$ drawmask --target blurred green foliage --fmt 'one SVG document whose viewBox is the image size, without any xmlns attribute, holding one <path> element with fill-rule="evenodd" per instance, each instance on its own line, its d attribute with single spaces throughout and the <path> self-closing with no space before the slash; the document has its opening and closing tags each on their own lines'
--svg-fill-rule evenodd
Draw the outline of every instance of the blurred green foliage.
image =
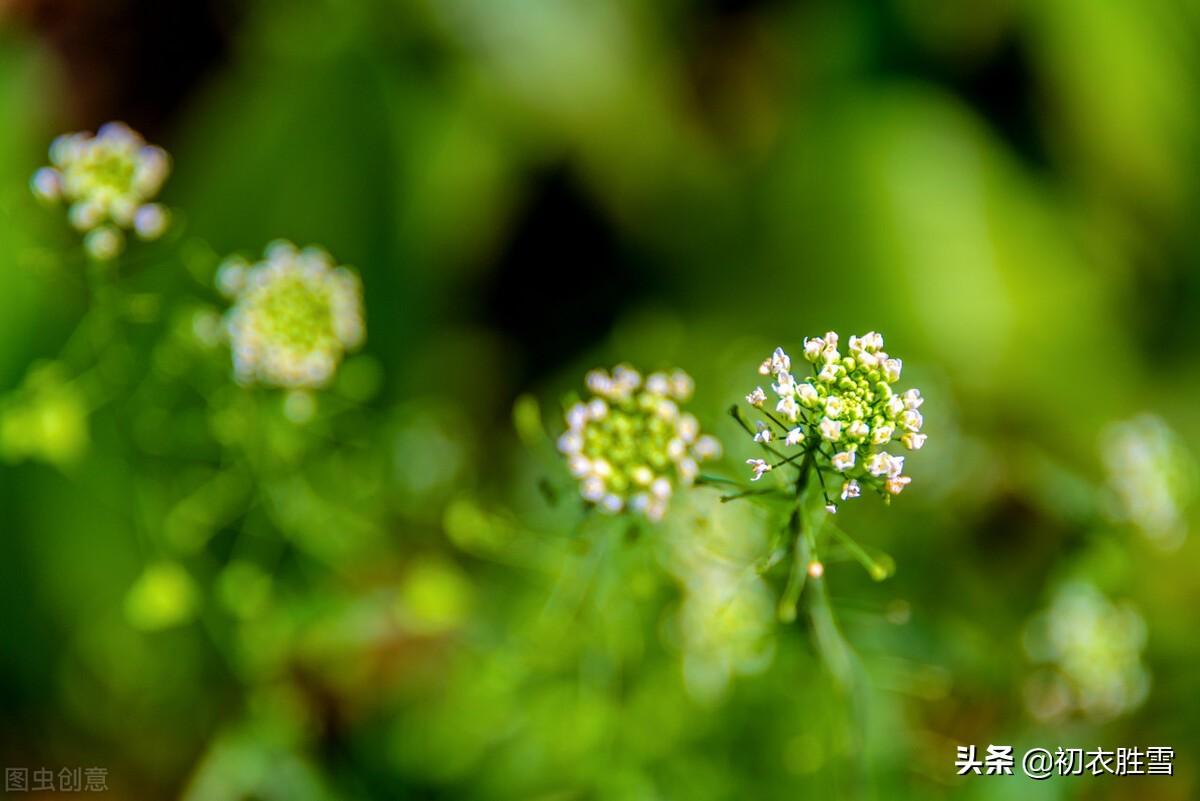
<svg viewBox="0 0 1200 801">
<path fill-rule="evenodd" d="M 177 224 L 161 243 L 133 244 L 110 275 L 98 275 L 60 215 L 38 206 L 26 187 L 52 137 L 69 126 L 67 77 L 44 42 L 13 22 L 0 35 L 0 493 L 0 761 L 6 766 L 106 765 L 113 797 L 209 799 L 723 799 L 738 798 L 1187 799 L 1200 793 L 1197 605 L 1195 521 L 1198 277 L 1200 12 L 1193 3 L 1006 0 L 762 3 L 503 0 L 260 1 L 245 6 L 228 57 L 152 138 L 175 159 L 163 197 Z M 843 548 L 829 551 L 823 583 L 860 679 L 849 692 L 821 657 L 819 623 L 777 621 L 783 568 L 760 572 L 784 519 L 767 503 L 724 503 L 706 486 L 679 497 L 660 526 L 584 515 L 552 439 L 562 430 L 559 402 L 594 364 L 679 365 L 696 377 L 695 414 L 726 446 L 716 473 L 740 478 L 754 447 L 724 411 L 755 385 L 762 355 L 826 331 L 882 331 L 925 396 L 929 445 L 909 461 L 914 485 L 888 509 L 871 499 L 843 506 L 837 524 L 896 572 L 876 583 Z M 368 338 L 299 425 L 284 393 L 234 383 L 212 280 L 221 257 L 281 238 L 321 245 L 362 274 Z M 956 778 L 956 744 L 1032 746 L 1174 746 L 1174 778 Z M 1105 679 L 1071 672 L 1094 653 L 1147 681 L 1116 706 L 1081 701 Z M 1063 596 L 1081 586 L 1095 609 L 1053 649 L 1033 647 Z"/>
</svg>

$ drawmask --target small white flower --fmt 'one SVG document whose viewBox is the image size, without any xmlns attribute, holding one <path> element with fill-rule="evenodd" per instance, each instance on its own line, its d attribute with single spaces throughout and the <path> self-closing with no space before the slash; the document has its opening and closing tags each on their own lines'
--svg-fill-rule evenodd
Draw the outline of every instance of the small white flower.
<svg viewBox="0 0 1200 801">
<path fill-rule="evenodd" d="M 681 439 L 676 437 L 671 439 L 667 444 L 666 450 L 668 457 L 671 461 L 677 462 L 685 456 L 686 452 L 686 445 Z"/>
<path fill-rule="evenodd" d="M 664 500 L 670 497 L 672 493 L 672 489 L 670 481 L 665 478 L 660 477 L 651 484 L 650 491 L 653 497 Z"/>
<path fill-rule="evenodd" d="M 100 261 L 107 261 L 116 257 L 120 252 L 124 242 L 124 237 L 120 230 L 113 226 L 106 225 L 95 228 L 86 234 L 83 241 L 83 246 L 85 250 L 91 257 Z"/>
<path fill-rule="evenodd" d="M 781 397 L 786 396 L 790 397 L 795 395 L 797 388 L 793 377 L 790 372 L 783 371 L 778 374 L 778 381 L 772 385 L 774 392 Z"/>
<path fill-rule="evenodd" d="M 919 411 L 913 410 L 906 410 L 899 415 L 898 421 L 901 426 L 910 432 L 918 432 L 921 428 L 923 424 L 923 418 Z"/>
<path fill-rule="evenodd" d="M 818 380 L 827 383 L 832 383 L 836 381 L 838 377 L 836 366 L 833 362 L 830 362 L 825 365 L 817 376 Z"/>
<path fill-rule="evenodd" d="M 56 202 L 62 198 L 62 175 L 57 169 L 50 167 L 43 167 L 36 171 L 30 182 L 31 189 L 38 199 L 50 203 Z"/>
<path fill-rule="evenodd" d="M 606 493 L 605 482 L 599 477 L 592 475 L 584 479 L 581 483 L 580 491 L 583 498 L 594 503 L 599 501 Z"/>
<path fill-rule="evenodd" d="M 770 442 L 772 437 L 772 432 L 770 428 L 762 422 L 757 422 L 757 430 L 753 438 L 755 442 L 764 444 Z"/>
<path fill-rule="evenodd" d="M 766 473 L 772 469 L 771 465 L 761 459 L 749 459 L 745 462 L 752 467 L 754 475 L 751 481 L 757 481 Z"/>
<path fill-rule="evenodd" d="M 646 391 L 654 395 L 666 396 L 670 391 L 670 382 L 666 375 L 662 373 L 653 373 L 647 377 L 645 384 Z"/>
<path fill-rule="evenodd" d="M 684 458 L 677 463 L 676 468 L 682 484 L 690 486 L 694 481 L 699 471 L 699 467 L 697 461 L 692 458 Z"/>
<path fill-rule="evenodd" d="M 608 413 L 608 406 L 606 402 L 599 398 L 593 398 L 588 405 L 588 414 L 591 420 L 595 421 L 599 421 L 605 418 Z"/>
<path fill-rule="evenodd" d="M 831 461 L 833 468 L 840 472 L 844 472 L 852 468 L 855 463 L 855 451 L 840 452 L 835 454 Z"/>
<path fill-rule="evenodd" d="M 644 465 L 639 465 L 630 471 L 630 475 L 636 485 L 644 487 L 649 486 L 655 479 L 654 472 L 648 467 Z"/>
<path fill-rule="evenodd" d="M 832 442 L 838 441 L 841 436 L 842 423 L 839 421 L 832 420 L 827 417 L 822 419 L 818 427 L 820 435 L 824 440 Z"/>
<path fill-rule="evenodd" d="M 607 513 L 616 514 L 620 512 L 624 506 L 624 502 L 622 498 L 615 494 L 610 493 L 603 496 L 599 501 L 598 508 Z"/>
<path fill-rule="evenodd" d="M 912 410 L 916 410 L 922 405 L 924 400 L 919 390 L 915 388 L 905 391 L 901 396 L 906 409 Z"/>
<path fill-rule="evenodd" d="M 583 449 L 583 438 L 576 430 L 569 430 L 559 437 L 557 445 L 559 450 L 564 454 L 569 455 L 577 454 Z"/>
<path fill-rule="evenodd" d="M 825 506 L 825 510 L 830 514 L 837 514 L 837 506 L 833 504 L 829 504 Z"/>
<path fill-rule="evenodd" d="M 820 402 L 820 397 L 816 389 L 809 383 L 805 382 L 797 385 L 796 390 L 800 403 L 807 408 L 812 408 Z"/>
<path fill-rule="evenodd" d="M 886 452 L 877 452 L 869 457 L 866 467 L 867 471 L 876 477 L 887 475 L 892 475 L 899 472 L 899 469 L 894 466 L 894 458 Z"/>
<path fill-rule="evenodd" d="M 617 365 L 613 370 L 613 382 L 626 393 L 630 393 L 638 388 L 641 384 L 641 375 L 637 370 L 625 364 Z"/>
<path fill-rule="evenodd" d="M 784 443 L 789 446 L 793 446 L 801 443 L 804 439 L 804 433 L 800 427 L 795 427 L 788 432 Z"/>
<path fill-rule="evenodd" d="M 581 455 L 577 454 L 570 457 L 568 461 L 569 470 L 574 478 L 581 478 L 592 473 L 592 466 L 590 460 Z"/>
<path fill-rule="evenodd" d="M 907 485 L 911 482 L 911 478 L 907 476 L 892 476 L 885 483 L 885 490 L 892 495 L 899 495 Z"/>
<path fill-rule="evenodd" d="M 593 369 L 586 374 L 585 379 L 585 386 L 594 394 L 607 396 L 611 392 L 612 386 L 612 381 L 605 370 L 599 369 Z"/>
<path fill-rule="evenodd" d="M 243 259 L 236 257 L 231 257 L 222 262 L 217 271 L 215 281 L 218 291 L 228 298 L 234 298 L 245 288 L 247 276 L 250 265 Z"/>
<path fill-rule="evenodd" d="M 759 374 L 763 376 L 767 376 L 771 374 L 772 367 L 771 369 L 772 360 L 767 357 L 760 365 L 758 369 Z"/>
<path fill-rule="evenodd" d="M 700 427 L 698 419 L 692 413 L 683 413 L 679 418 L 676 428 L 678 435 L 685 443 L 689 444 L 693 443 L 699 434 Z"/>
<path fill-rule="evenodd" d="M 876 426 L 872 433 L 871 440 L 873 444 L 885 444 L 891 440 L 894 432 L 894 426 L 890 423 L 885 423 Z"/>
<path fill-rule="evenodd" d="M 759 408 L 766 402 L 766 395 L 764 391 L 761 387 L 756 387 L 756 389 L 746 396 L 747 402 L 752 406 Z"/>
<path fill-rule="evenodd" d="M 101 203 L 86 200 L 73 203 L 68 210 L 68 220 L 78 231 L 87 231 L 100 224 L 105 214 L 104 207 Z"/>
<path fill-rule="evenodd" d="M 861 488 L 858 482 L 853 479 L 845 481 L 841 490 L 841 498 L 843 501 L 854 498 L 860 497 L 861 493 Z"/>
<path fill-rule="evenodd" d="M 588 408 L 583 402 L 577 402 L 570 407 L 565 416 L 570 430 L 575 431 L 580 431 L 584 427 L 588 420 L 589 416 Z"/>
<path fill-rule="evenodd" d="M 138 237 L 147 241 L 159 238 L 166 231 L 169 221 L 168 213 L 162 205 L 155 203 L 149 203 L 138 207 L 133 218 L 133 228 Z"/>
<path fill-rule="evenodd" d="M 790 396 L 785 396 L 777 403 L 776 411 L 782 415 L 791 422 L 795 422 L 798 418 L 799 414 L 799 407 L 794 397 Z"/>
<path fill-rule="evenodd" d="M 841 416 L 844 408 L 844 404 L 842 398 L 837 395 L 830 395 L 825 399 L 824 408 L 826 416 L 836 419 Z"/>
<path fill-rule="evenodd" d="M 791 361 L 789 356 L 781 347 L 777 347 L 770 359 L 770 370 L 777 375 L 788 372 L 791 366 Z"/>
<path fill-rule="evenodd" d="M 847 435 L 852 438 L 861 439 L 865 439 L 871 431 L 865 422 L 861 420 L 854 420 L 847 429 Z"/>
<path fill-rule="evenodd" d="M 886 380 L 891 383 L 899 381 L 901 373 L 902 363 L 900 359 L 888 359 L 884 361 L 882 366 Z"/>
<path fill-rule="evenodd" d="M 719 441 L 714 437 L 710 435 L 702 435 L 696 442 L 694 446 L 694 450 L 697 456 L 701 459 L 706 460 L 719 458 L 721 454 L 721 447 Z"/>
<path fill-rule="evenodd" d="M 804 340 L 804 351 L 806 360 L 816 363 L 824 349 L 825 345 L 824 341 L 820 338 L 806 338 Z"/>
<path fill-rule="evenodd" d="M 922 448 L 928 436 L 922 433 L 907 432 L 900 438 L 903 444 L 912 450 L 918 450 Z"/>
<path fill-rule="evenodd" d="M 671 393 L 677 401 L 684 402 L 688 401 L 694 393 L 694 381 L 690 375 L 682 370 L 675 370 L 672 374 L 670 380 L 670 387 Z"/>
<path fill-rule="evenodd" d="M 887 401 L 887 408 L 891 415 L 894 416 L 900 415 L 905 409 L 904 400 L 898 395 L 891 395 Z"/>
</svg>

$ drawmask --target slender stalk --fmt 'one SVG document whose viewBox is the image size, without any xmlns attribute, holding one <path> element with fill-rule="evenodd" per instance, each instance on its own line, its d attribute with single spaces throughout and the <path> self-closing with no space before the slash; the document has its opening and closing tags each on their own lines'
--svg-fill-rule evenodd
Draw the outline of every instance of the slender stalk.
<svg viewBox="0 0 1200 801">
<path fill-rule="evenodd" d="M 822 507 L 825 496 L 824 487 L 810 484 L 809 474 L 820 471 L 812 461 L 807 460 L 796 485 L 796 503 L 789 521 L 789 530 L 794 536 L 794 562 L 791 575 L 780 606 L 780 619 L 791 620 L 795 618 L 798 603 L 803 597 L 807 617 L 812 628 L 816 652 L 832 679 L 837 690 L 847 698 L 850 708 L 848 731 L 853 747 L 846 761 L 854 763 L 849 771 L 855 791 L 847 797 L 861 797 L 865 777 L 861 763 L 862 741 L 866 730 L 869 688 L 861 667 L 837 625 L 823 574 L 806 583 L 809 565 L 818 559 L 819 536 L 828 516 Z"/>
<path fill-rule="evenodd" d="M 758 489 L 746 489 L 733 494 L 724 495 L 719 498 L 721 503 L 725 503 L 747 497 L 775 494 L 779 494 L 780 490 L 770 487 Z"/>
<path fill-rule="evenodd" d="M 789 536 L 793 544 L 793 565 L 777 610 L 778 618 L 786 624 L 795 621 L 798 602 L 805 583 L 808 567 L 813 549 L 808 539 L 802 535 L 805 528 L 802 511 L 805 503 L 805 496 L 810 474 L 817 470 L 810 461 L 819 440 L 813 440 L 802 452 L 795 488 L 795 503 L 787 525 Z"/>
<path fill-rule="evenodd" d="M 783 593 L 778 606 L 777 613 L 781 623 L 791 623 L 796 619 L 798 602 L 806 581 L 808 565 L 811 558 L 810 551 L 806 538 L 801 535 L 800 513 L 798 508 L 791 513 L 787 528 L 793 544 L 793 564 Z"/>
</svg>

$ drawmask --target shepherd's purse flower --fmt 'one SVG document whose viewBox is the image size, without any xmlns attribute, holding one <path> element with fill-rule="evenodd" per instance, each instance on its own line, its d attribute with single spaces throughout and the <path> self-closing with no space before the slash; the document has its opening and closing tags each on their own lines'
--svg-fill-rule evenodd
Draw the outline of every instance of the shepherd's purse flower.
<svg viewBox="0 0 1200 801">
<path fill-rule="evenodd" d="M 95 135 L 85 132 L 66 134 L 55 139 L 49 151 L 51 165 L 38 170 L 31 179 L 31 188 L 35 195 L 46 202 L 68 204 L 68 218 L 75 228 L 85 234 L 84 246 L 94 258 L 105 260 L 117 256 L 124 245 L 124 231 L 131 230 L 142 240 L 158 239 L 169 225 L 169 215 L 164 207 L 151 201 L 158 193 L 170 170 L 170 158 L 162 148 L 147 144 L 141 136 L 123 123 L 111 122 L 101 127 Z"/>
<path fill-rule="evenodd" d="M 365 336 L 361 286 L 357 275 L 346 267 L 336 266 L 331 256 L 321 248 L 309 247 L 299 251 L 292 243 L 280 241 L 267 247 L 264 260 L 251 265 L 236 257 L 227 260 L 217 272 L 217 287 L 234 302 L 226 317 L 226 328 L 231 346 L 235 373 L 239 381 L 291 388 L 317 388 L 329 383 L 345 353 L 359 347 Z"/>
<path fill-rule="evenodd" d="M 571 473 L 579 480 L 581 497 L 603 511 L 613 513 L 629 510 L 657 522 L 665 513 L 671 496 L 678 487 L 692 485 L 699 471 L 699 462 L 720 457 L 720 443 L 710 435 L 702 435 L 696 417 L 679 409 L 692 396 L 693 380 L 683 371 L 653 373 L 643 380 L 639 372 L 627 365 L 619 365 L 610 372 L 600 369 L 589 372 L 585 380 L 592 397 L 572 404 L 565 412 L 567 429 L 558 440 L 558 449 L 565 455 Z"/>
<path fill-rule="evenodd" d="M 806 454 L 818 471 L 836 473 L 842 501 L 859 497 L 863 490 L 872 489 L 886 498 L 901 493 L 912 479 L 902 474 L 905 459 L 886 450 L 894 441 L 912 451 L 925 445 L 924 418 L 919 409 L 925 400 L 917 388 L 899 392 L 892 386 L 900 380 L 903 363 L 883 350 L 883 336 L 876 332 L 848 337 L 845 355 L 838 348 L 841 338 L 833 331 L 824 336 L 804 339 L 804 359 L 812 365 L 810 377 L 798 377 L 791 372 L 792 358 L 780 347 L 757 368 L 760 375 L 773 377 L 774 405 L 759 386 L 746 399 L 766 420 L 757 422 L 753 438 L 758 444 L 782 448 L 786 462 L 797 463 L 796 452 L 788 454 L 788 449 L 799 448 L 799 454 Z M 776 465 L 756 459 L 749 461 L 756 481 Z"/>
</svg>

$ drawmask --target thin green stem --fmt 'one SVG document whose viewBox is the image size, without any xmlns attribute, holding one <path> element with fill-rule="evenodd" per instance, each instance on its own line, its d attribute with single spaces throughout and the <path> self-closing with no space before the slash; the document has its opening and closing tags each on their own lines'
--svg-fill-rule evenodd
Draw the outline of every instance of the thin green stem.
<svg viewBox="0 0 1200 801">
<path fill-rule="evenodd" d="M 732 479 L 728 479 L 723 477 L 706 475 L 699 475 L 694 482 L 696 486 L 721 485 L 730 485 L 740 487 L 745 487 L 742 482 Z"/>
<path fill-rule="evenodd" d="M 890 558 L 885 555 L 885 559 L 877 559 L 873 557 L 855 540 L 836 526 L 829 526 L 830 530 L 839 541 L 850 553 L 867 571 L 872 578 L 877 581 L 882 581 L 890 576 L 894 568 Z"/>
<path fill-rule="evenodd" d="M 777 613 L 781 623 L 792 623 L 796 618 L 799 599 L 806 582 L 810 553 L 806 538 L 802 536 L 799 507 L 791 513 L 787 527 L 793 543 L 793 562 L 786 586 L 779 602 Z"/>
<path fill-rule="evenodd" d="M 782 422 L 769 412 L 764 409 L 760 409 L 763 415 L 780 428 L 782 435 L 785 436 L 790 429 L 787 425 Z"/>
<path fill-rule="evenodd" d="M 859 759 L 855 755 L 861 753 L 861 739 L 866 729 L 869 686 L 851 648 L 838 627 L 829 598 L 823 571 L 814 572 L 812 581 L 807 581 L 810 565 L 819 561 L 819 537 L 822 528 L 829 524 L 829 516 L 819 506 L 824 494 L 818 495 L 809 479 L 811 472 L 819 470 L 814 462 L 806 462 L 806 468 L 796 482 L 796 503 L 788 524 L 789 532 L 794 536 L 792 572 L 780 603 L 779 616 L 786 621 L 795 620 L 798 604 L 802 599 L 812 631 L 817 655 L 833 680 L 835 687 L 849 699 L 850 715 L 847 724 L 847 733 L 854 741 L 853 754 L 846 759 L 853 775 L 859 777 L 853 784 L 860 785 L 865 778 Z M 842 534 L 846 541 L 852 542 L 849 537 Z"/>
<path fill-rule="evenodd" d="M 759 489 L 748 489 L 733 494 L 720 496 L 720 502 L 725 503 L 747 497 L 759 496 L 775 494 L 781 494 L 781 491 L 775 488 L 763 488 Z"/>
</svg>

